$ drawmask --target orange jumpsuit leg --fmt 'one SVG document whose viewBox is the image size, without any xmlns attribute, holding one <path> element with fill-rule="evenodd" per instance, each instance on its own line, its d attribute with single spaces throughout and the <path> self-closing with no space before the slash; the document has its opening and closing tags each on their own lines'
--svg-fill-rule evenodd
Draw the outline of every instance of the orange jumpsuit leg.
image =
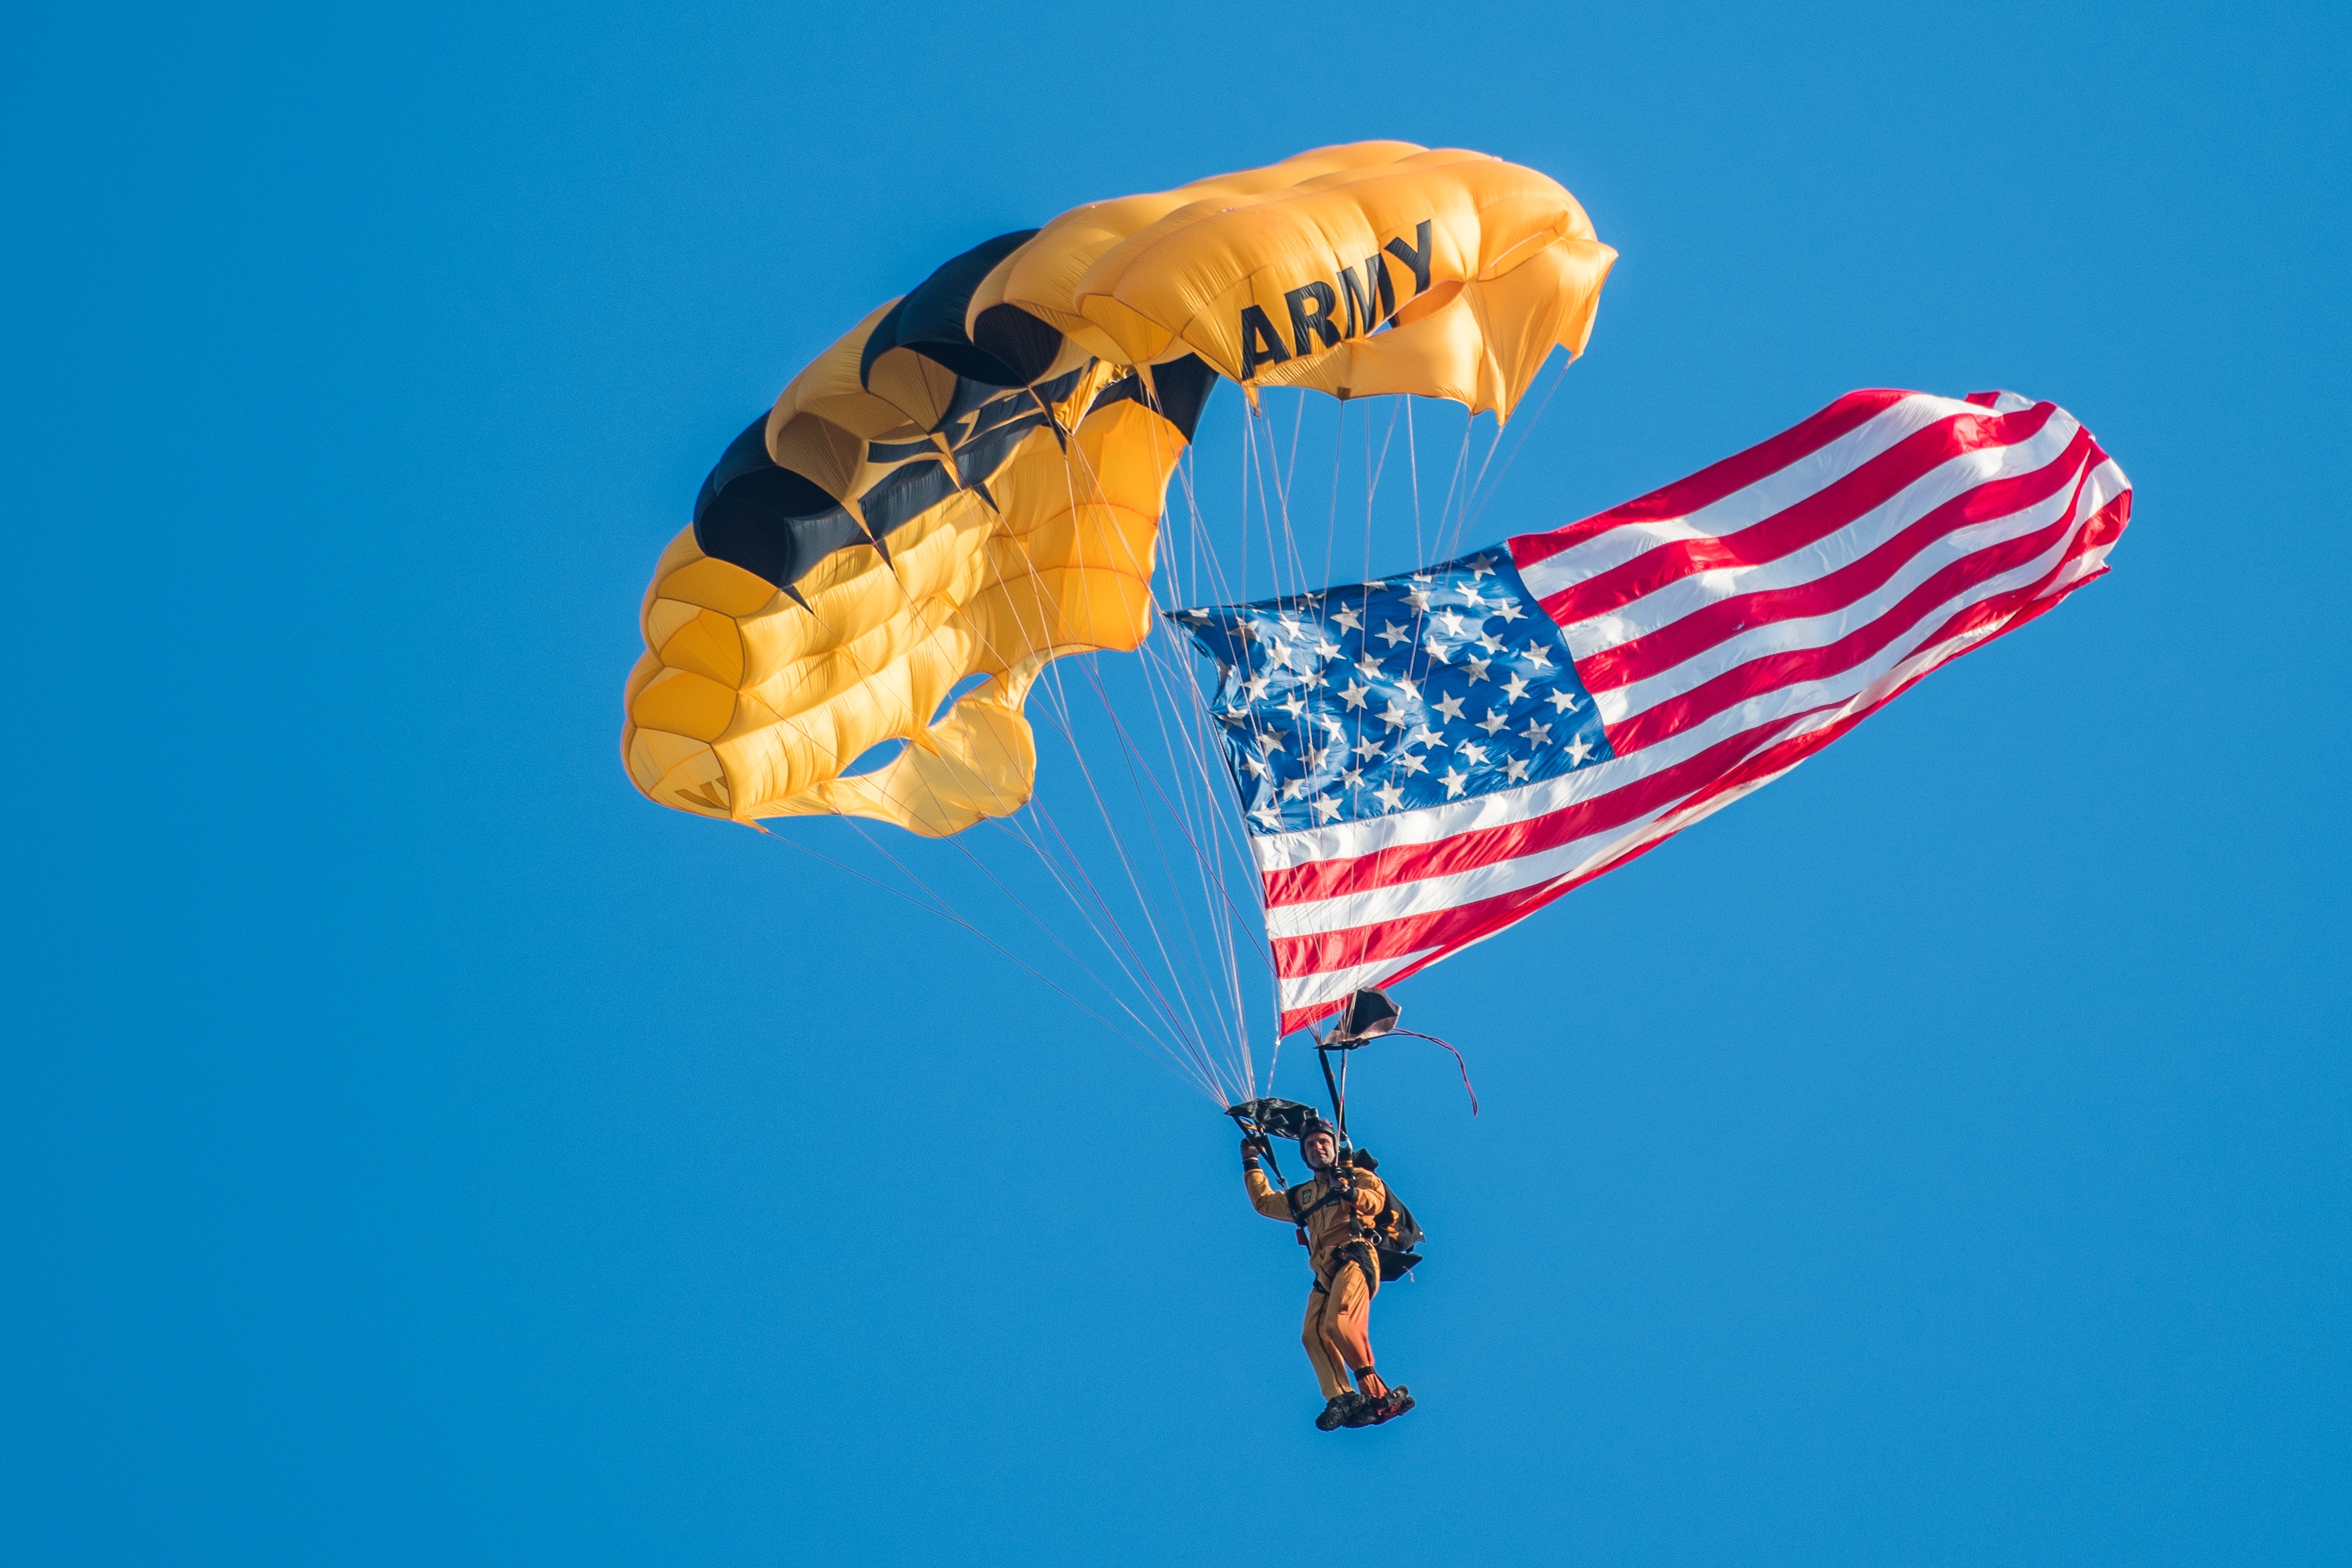
<svg viewBox="0 0 2352 1568">
<path fill-rule="evenodd" d="M 1379 1398 L 1388 1391 L 1385 1383 L 1373 1369 L 1374 1358 L 1369 1337 L 1369 1310 L 1377 1288 L 1367 1280 L 1363 1269 L 1351 1263 L 1341 1263 L 1324 1283 L 1325 1289 L 1310 1293 L 1304 1339 L 1327 1399 L 1348 1390 L 1348 1371 L 1354 1370 L 1361 1392 L 1368 1397 Z"/>
<path fill-rule="evenodd" d="M 1319 1387 L 1327 1400 L 1347 1393 L 1350 1387 L 1348 1368 L 1327 1337 L 1324 1320 L 1328 1299 L 1324 1290 L 1311 1288 L 1307 1303 L 1301 1340 L 1318 1377 Z"/>
</svg>

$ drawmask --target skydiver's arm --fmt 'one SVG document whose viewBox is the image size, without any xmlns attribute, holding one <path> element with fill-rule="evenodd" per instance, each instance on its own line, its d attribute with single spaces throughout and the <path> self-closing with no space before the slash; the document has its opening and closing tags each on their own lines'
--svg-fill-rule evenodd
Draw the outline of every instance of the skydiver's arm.
<svg viewBox="0 0 2352 1568">
<path fill-rule="evenodd" d="M 1257 1212 L 1266 1217 L 1286 1221 L 1291 1217 L 1287 1195 L 1276 1189 L 1263 1171 L 1253 1167 L 1245 1170 L 1245 1184 L 1253 1205 Z"/>
<path fill-rule="evenodd" d="M 1261 1167 L 1256 1151 L 1245 1142 L 1243 1154 L 1246 1191 L 1256 1212 L 1267 1217 L 1286 1220 L 1291 1217 L 1287 1196 L 1274 1187 Z"/>
</svg>

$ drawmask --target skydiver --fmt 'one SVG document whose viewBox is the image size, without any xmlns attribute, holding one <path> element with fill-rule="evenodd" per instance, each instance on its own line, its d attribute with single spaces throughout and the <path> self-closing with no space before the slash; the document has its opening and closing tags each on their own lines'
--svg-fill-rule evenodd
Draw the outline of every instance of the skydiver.
<svg viewBox="0 0 2352 1568">
<path fill-rule="evenodd" d="M 1377 1373 L 1369 1338 L 1369 1311 L 1381 1272 L 1372 1247 L 1373 1225 L 1390 1202 L 1385 1186 L 1370 1170 L 1342 1160 L 1337 1128 L 1310 1113 L 1298 1136 L 1302 1156 L 1315 1176 L 1286 1191 L 1276 1190 L 1260 1166 L 1263 1134 L 1247 1134 L 1241 1144 L 1246 1190 L 1257 1213 L 1300 1226 L 1309 1250 L 1313 1279 L 1301 1338 L 1328 1403 L 1314 1423 L 1322 1431 L 1382 1424 L 1412 1408 L 1415 1402 L 1404 1386 L 1389 1387 Z M 1350 1370 L 1358 1386 L 1349 1387 Z"/>
</svg>

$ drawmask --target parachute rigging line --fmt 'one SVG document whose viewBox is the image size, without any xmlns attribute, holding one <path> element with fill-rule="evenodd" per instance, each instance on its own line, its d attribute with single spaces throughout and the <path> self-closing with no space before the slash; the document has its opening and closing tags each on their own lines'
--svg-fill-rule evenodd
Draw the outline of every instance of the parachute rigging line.
<svg viewBox="0 0 2352 1568">
<path fill-rule="evenodd" d="M 1452 542 L 1444 552 L 1447 559 L 1459 555 L 1463 535 L 1468 521 L 1471 500 L 1484 480 L 1500 444 L 1504 430 L 1502 422 L 1497 420 L 1486 454 L 1480 466 L 1477 475 L 1463 491 L 1455 519 Z M 1465 453 L 1466 458 L 1470 431 L 1465 426 Z"/>
<path fill-rule="evenodd" d="M 1149 1050 L 1150 1047 L 1084 1003 L 1051 979 L 1025 963 L 971 923 L 943 908 L 931 906 L 783 834 L 762 827 L 757 831 L 777 842 L 785 845 L 864 881 L 892 897 L 964 929 L 1002 953 L 1069 1001 L 1075 1006 L 1139 1048 Z"/>
<path fill-rule="evenodd" d="M 1339 405 L 1336 421 L 1332 465 L 1329 487 L 1330 493 L 1327 526 L 1327 549 L 1319 581 L 1327 586 L 1330 581 L 1332 562 L 1336 548 L 1336 533 L 1340 486 L 1341 465 L 1345 448 L 1348 405 L 1344 402 Z M 1366 447 L 1369 451 L 1369 420 L 1367 416 Z"/>
<path fill-rule="evenodd" d="M 948 912 L 949 917 L 981 937 L 1000 951 L 1009 952 L 1003 946 L 954 910 L 953 903 L 933 889 L 919 876 L 875 841 L 863 826 L 853 818 L 848 820 L 852 830 L 875 852 L 879 855 L 937 902 L 942 910 Z M 1213 1099 L 1217 1097 L 1222 1089 L 1213 1072 L 1202 1072 L 1199 1065 L 1187 1053 L 1160 1038 L 1156 1031 L 1144 1022 L 1124 1000 L 1119 998 L 1082 963 L 1078 966 L 1115 1004 L 1159 1043 L 1160 1049 L 1171 1058 L 1184 1062 L 1188 1072 L 1192 1073 L 1205 1092 Z M 960 836 L 954 838 L 955 846 L 961 853 L 1002 889 L 1003 884 L 978 858 L 970 847 L 963 843 Z M 935 786 L 927 786 L 931 790 L 933 806 L 938 809 L 941 805 Z M 1033 973 L 1036 972 L 1024 963 L 1016 959 L 1015 963 L 1021 963 L 1023 967 Z M 853 653 L 853 661 L 858 663 L 862 674 L 866 673 L 862 661 L 856 661 Z M 894 582 L 898 582 L 894 565 L 890 570 Z M 992 784 L 990 787 L 992 795 L 997 794 Z M 1181 1042 L 1181 1030 L 1177 1035 L 1180 1047 Z M 905 594 L 904 584 L 899 582 L 901 592 Z M 1016 906 L 1024 908 L 1016 898 Z M 1134 977 L 1130 973 L 1128 977 L 1132 984 Z M 1112 955 L 1116 961 L 1118 955 L 1114 952 Z M 1165 1020 L 1172 1024 L 1172 1018 Z M 1001 795 L 998 799 L 1003 804 Z M 1054 868 L 1049 865 L 1049 872 Z M 921 775 L 918 773 L 917 778 L 920 779 Z M 794 728 L 799 728 L 797 721 Z M 820 617 L 820 625 L 824 624 Z"/>
<path fill-rule="evenodd" d="M 1115 962 L 1119 963 L 1123 974 L 1129 984 L 1136 985 L 1139 992 L 1156 1003 L 1164 1024 L 1168 1026 L 1175 1039 L 1175 1044 L 1160 1037 L 1158 1031 L 1154 1030 L 1148 1025 L 1122 1000 L 1081 963 L 1079 968 L 1112 998 L 1115 1004 L 1158 1041 L 1160 1049 L 1173 1058 L 1182 1062 L 1188 1074 L 1210 1099 L 1218 1099 L 1223 1095 L 1224 1087 L 1218 1073 L 1211 1064 L 1212 1059 L 1205 1048 L 1205 1045 L 1199 1037 L 1195 1021 L 1192 1038 L 1188 1046 L 1185 1041 L 1184 1029 L 1176 1018 L 1174 1009 L 1167 1005 L 1167 1000 L 1149 973 L 1149 966 L 1145 965 L 1123 930 L 1100 896 L 1099 891 L 1092 887 L 1091 879 L 1087 879 L 1088 890 L 1094 893 L 1097 905 L 1102 908 L 1104 915 L 1110 922 L 1113 932 L 1118 936 L 1121 943 L 1126 946 L 1134 962 L 1134 968 L 1130 969 L 1126 962 L 1122 961 L 1118 952 L 1107 941 L 1106 945 Z M 940 901 L 942 907 L 951 910 L 953 906 L 940 895 L 931 889 L 919 877 L 875 842 L 863 827 L 852 819 L 850 824 L 853 829 L 867 846 L 887 859 L 904 875 L 932 897 Z M 970 846 L 963 843 L 960 836 L 950 836 L 956 848 L 1002 889 L 1003 884 L 981 864 Z M 858 658 L 853 650 L 855 646 L 847 639 L 839 637 L 836 632 L 836 637 L 863 675 L 870 676 L 862 660 Z M 911 605 L 913 601 L 903 582 L 898 576 L 896 563 L 891 563 L 887 570 L 892 582 L 898 587 L 902 596 Z M 1001 952 L 1005 951 L 1002 944 L 998 943 L 960 915 L 950 916 L 959 923 L 965 925 Z M 1039 858 L 1045 861 L 1049 874 L 1055 875 L 1057 884 L 1063 881 L 1058 874 L 1058 868 L 1053 865 L 1049 857 L 1041 853 Z M 1005 807 L 1008 813 L 1015 809 L 1014 804 L 1005 802 L 991 783 L 988 786 L 992 795 L 996 796 L 1000 805 Z M 936 787 L 927 784 L 935 809 L 942 808 Z M 1066 852 L 1069 852 L 1072 864 L 1083 877 L 1083 867 L 1078 865 L 1075 852 L 1069 851 L 1066 837 L 1063 841 Z M 1074 734 L 1071 733 L 1065 714 L 1063 727 L 1066 737 L 1071 740 L 1074 754 L 1077 752 Z M 1073 897 L 1073 904 L 1078 904 L 1082 917 L 1085 913 L 1084 907 Z M 877 788 L 883 788 L 888 794 L 887 786 L 877 784 Z M 819 624 L 823 626 L 827 624 L 819 616 Z M 1139 970 L 1143 972 L 1140 980 L 1136 972 Z M 794 729 L 803 728 L 795 721 Z M 1024 963 L 1021 965 L 1025 969 L 1031 968 Z M 1060 837 L 1059 830 L 1055 827 L 1056 837 Z M 916 776 L 919 781 L 922 775 L 919 773 Z M 1003 816 L 992 820 L 1003 821 Z M 814 616 L 815 612 L 812 606 L 810 613 Z M 1067 893 L 1066 884 L 1062 884 Z M 827 626 L 828 632 L 834 629 Z M 1034 911 L 1030 917 L 1034 920 Z M 1188 1018 L 1185 1022 L 1194 1022 Z M 1101 932 L 1097 927 L 1098 937 Z M 1082 772 L 1084 766 L 1081 760 Z"/>
<path fill-rule="evenodd" d="M 1163 608 L 1137 651 L 1182 806 L 1168 800 L 1154 771 L 1140 764 L 1140 750 L 1105 693 L 1106 710 L 1128 753 L 1129 765 L 1138 779 L 1150 775 L 1155 791 L 1187 836 L 1225 960 L 1237 1027 L 1244 1023 L 1232 931 L 1235 919 L 1272 980 L 1270 955 L 1230 895 L 1228 864 L 1249 876 L 1255 889 L 1255 868 L 1238 837 L 1238 820 L 1234 813 L 1216 807 L 1209 791 L 1223 769 L 1210 763 L 1213 725 L 1197 680 L 1171 656 L 1175 646 L 1174 636 L 1155 587 L 1150 591 L 1156 608 Z M 1189 471 L 1181 471 L 1196 570 L 1221 577 L 1217 553 L 1211 548 L 1204 568 L 1201 562 L 1201 543 L 1207 537 Z M 1245 1076 L 1255 1079 L 1244 1035 L 1238 1056 Z M 1201 825 L 1213 827 L 1214 853 L 1202 847 Z M 1185 738 L 1183 761 L 1180 763 L 1173 736 Z M 1192 786 L 1204 791 L 1196 806 Z"/>
<path fill-rule="evenodd" d="M 1213 1061 L 1197 1016 L 1192 1011 L 1190 988 L 1179 984 L 1173 988 L 1182 1015 L 1180 1019 L 1178 1006 L 1171 1006 L 1167 991 L 1162 990 L 1147 962 L 1083 867 L 1067 838 L 1041 805 L 1034 800 L 1029 803 L 1060 842 L 1072 868 L 1085 883 L 1102 918 L 1098 922 L 1062 875 L 1050 852 L 1039 842 L 1014 830 L 1013 836 L 1036 854 L 1083 918 L 1096 927 L 1098 938 L 1102 938 L 1105 923 L 1117 941 L 1115 945 L 1106 939 L 1106 946 L 1130 984 L 1148 994 L 1171 1030 L 1181 1039 L 1189 1034 L 1192 1049 L 1204 1065 Z M 1181 967 L 1170 953 L 1166 939 L 1151 913 L 1152 900 L 1145 894 L 1113 813 L 1105 801 L 1079 742 L 1059 659 L 1046 666 L 1051 697 L 1045 707 L 1073 752 L 1125 872 L 1140 913 L 1169 974 L 1173 980 Z M 1145 823 L 1171 889 L 1176 886 L 1175 875 L 1167 859 L 1167 851 L 1150 811 L 1150 801 L 1143 799 L 1139 781 L 1141 774 L 1152 771 L 1139 765 L 1139 756 L 1104 687 L 1090 658 L 1078 661 L 1105 713 L 1119 735 L 1132 784 L 1145 813 Z M 1255 1077 L 1249 1064 L 1245 1038 L 1237 1037 L 1234 1029 L 1239 1018 L 1229 1018 L 1220 1011 L 1215 1018 L 1225 1041 L 1228 1062 L 1238 1069 L 1235 1077 L 1245 1083 Z M 1072 468 L 1075 462 L 1087 465 L 1087 478 L 1097 491 L 1103 488 L 1083 449 L 1065 448 L 1064 472 L 1066 500 L 1074 515 L 1080 510 Z M 1202 953 L 1198 935 L 1192 930 L 1187 901 L 1180 897 L 1174 900 L 1194 963 L 1204 975 L 1212 972 L 1210 963 Z M 1034 575 L 1043 576 L 1034 559 L 1029 558 L 1025 543 L 1016 538 L 1012 541 Z M 893 563 L 891 575 L 910 605 L 913 602 Z M 1135 561 L 1130 549 L 1129 565 L 1149 586 L 1140 562 Z M 1008 805 L 1005 814 L 995 818 L 1001 825 L 1016 812 L 1013 805 Z M 990 651 L 1000 665 L 1011 663 L 991 645 Z M 1187 826 L 1187 840 L 1199 858 L 1201 852 Z M 1223 967 L 1230 970 L 1234 962 L 1229 955 Z M 1123 960 L 1117 949 L 1124 947 L 1127 955 Z M 1152 436 L 1156 444 L 1160 436 L 1155 426 Z M 1081 543 L 1080 568 L 1086 565 Z M 1041 636 L 1032 642 L 1043 640 L 1044 627 L 1039 628 Z M 1170 758 L 1172 772 L 1174 760 L 1171 749 Z M 1158 629 L 1156 616 L 1152 627 Z"/>
<path fill-rule="evenodd" d="M 1062 843 L 1072 869 L 1086 884 L 1102 918 L 1097 921 L 1070 887 L 1067 879 L 1059 875 L 1052 855 L 1042 845 L 1015 832 L 1018 837 L 1045 861 L 1081 915 L 1093 924 L 1130 983 L 1151 994 L 1163 1016 L 1181 1034 L 1186 1032 L 1168 1002 L 1168 997 L 1149 976 L 1150 966 L 1118 921 L 1099 888 L 1096 887 L 1059 827 L 1053 825 L 1051 815 L 1033 800 L 1031 805 Z M 1152 930 L 1154 941 L 1171 973 L 1180 967 L 1168 952 L 1165 939 L 1150 917 L 1150 900 L 1141 889 L 1141 880 L 1136 874 L 1133 862 L 1119 834 L 1115 816 L 1111 813 L 1093 775 L 1093 771 L 1084 760 L 1084 749 L 1078 742 L 1069 702 L 1069 694 L 1061 679 L 1062 673 L 1057 661 L 1049 670 L 1047 683 L 1049 700 L 1045 706 L 1072 751 L 1105 824 L 1106 830 L 1120 858 L 1144 918 Z M 1085 672 L 1107 715 L 1120 736 L 1132 784 L 1151 769 L 1142 766 L 1132 737 L 1127 731 L 1092 665 L 1092 659 L 1082 660 Z M 1245 1082 L 1254 1079 L 1245 1038 L 1236 1038 L 1232 1026 L 1239 1022 L 1238 1015 L 1230 1019 L 1220 1014 L 1218 1021 L 1223 1027 L 1233 1063 L 1237 1069 L 1236 1077 Z M 1163 790 L 1161 798 L 1186 830 L 1187 844 L 1193 851 L 1203 876 L 1218 882 L 1222 890 L 1223 874 L 1201 850 L 1197 835 L 1184 819 L 1185 814 L 1167 802 Z M 1220 955 L 1224 961 L 1228 989 L 1238 1002 L 1236 959 L 1233 953 L 1230 933 L 1220 921 Z M 1207 962 L 1200 953 L 1198 934 L 1191 931 L 1188 915 L 1184 923 L 1195 963 L 1206 969 Z M 1153 826 L 1151 830 L 1163 869 L 1173 884 L 1173 869 L 1166 864 L 1166 846 L 1160 841 L 1157 827 Z M 1190 1016 L 1189 999 L 1185 1007 L 1194 1042 L 1199 1043 L 1199 1022 L 1196 1016 Z M 1171 769 L 1181 780 L 1186 770 L 1171 766 L 1175 761 L 1172 750 L 1169 747 Z M 1200 753 L 1196 749 L 1192 755 L 1195 776 L 1199 771 Z M 1117 941 L 1115 944 L 1103 933 L 1106 924 Z M 1128 956 L 1122 960 L 1118 950 L 1124 946 Z M 1179 899 L 1179 913 L 1184 914 L 1183 900 Z M 1222 820 L 1222 814 L 1210 814 L 1212 820 Z M 1147 822 L 1149 826 L 1149 801 L 1141 801 L 1147 811 Z M 1083 462 L 1085 455 L 1081 452 L 1073 455 Z M 1075 510 L 1076 497 L 1073 493 L 1070 498 Z M 1066 468 L 1066 485 L 1071 481 Z M 1136 790 L 1140 800 L 1141 793 L 1139 784 Z M 1222 900 L 1229 905 L 1229 897 Z M 1185 995 L 1180 987 L 1179 995 Z"/>
<path fill-rule="evenodd" d="M 1073 732 L 1071 738 L 1074 756 L 1097 807 L 1137 900 L 1139 911 L 1172 977 L 1177 966 L 1168 953 L 1166 941 L 1151 913 L 1150 900 L 1145 894 L 1114 819 Z M 1173 869 L 1167 863 L 1166 849 L 1152 818 L 1150 801 L 1143 796 L 1133 742 L 1101 682 L 1099 672 L 1091 659 L 1079 660 L 1081 672 L 1094 690 L 1106 716 L 1119 738 L 1124 760 L 1127 763 L 1130 784 L 1144 813 L 1146 827 L 1150 832 L 1163 871 L 1172 888 L 1175 882 Z M 1236 1040 L 1229 1026 L 1227 1032 L 1228 1046 L 1234 1053 L 1235 1064 L 1243 1068 L 1241 1076 L 1248 1077 L 1245 1040 Z M 1048 668 L 1054 677 L 1055 695 L 1066 713 L 1067 693 L 1061 678 L 1058 660 Z M 1197 1037 L 1199 1022 L 1192 1015 L 1189 991 L 1180 985 L 1178 994 Z M 1066 484 L 1070 487 L 1070 500 L 1074 512 L 1077 507 L 1074 479 L 1070 477 L 1069 464 L 1065 464 Z M 1184 916 L 1189 939 L 1190 935 L 1189 916 L 1185 916 L 1183 900 L 1177 899 L 1180 916 Z M 1200 959 L 1196 938 L 1193 942 L 1194 957 L 1206 969 L 1205 962 Z M 1146 579 L 1147 591 L 1156 606 L 1156 595 L 1151 595 Z M 1140 563 L 1131 563 L 1140 576 Z M 1098 482 L 1098 477 L 1089 472 L 1089 479 Z M 1152 630 L 1159 628 L 1156 616 L 1151 626 Z M 1078 456 L 1080 461 L 1086 461 L 1082 451 Z M 1220 1025 L 1228 1022 L 1220 1015 Z"/>
<path fill-rule="evenodd" d="M 1467 520 L 1475 523 L 1501 489 L 1509 471 L 1535 430 L 1540 424 L 1551 400 L 1564 379 L 1569 361 L 1562 357 L 1543 397 L 1523 426 L 1519 437 L 1491 486 L 1477 501 L 1476 510 Z"/>
</svg>

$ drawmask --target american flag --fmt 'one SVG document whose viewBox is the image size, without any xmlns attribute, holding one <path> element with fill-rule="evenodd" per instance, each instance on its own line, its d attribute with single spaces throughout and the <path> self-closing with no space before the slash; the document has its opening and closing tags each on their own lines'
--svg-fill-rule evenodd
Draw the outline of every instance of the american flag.
<svg viewBox="0 0 2352 1568">
<path fill-rule="evenodd" d="M 1212 700 L 1259 870 L 1286 1033 L 1330 1015 L 1351 990 L 1396 981 L 1500 930 L 1785 772 L 1947 660 L 2033 618 L 2097 574 L 2130 514 L 2129 481 L 2079 423 L 2054 405 L 1995 392 L 1956 400 L 1894 390 L 1850 393 L 1798 426 L 1662 489 L 1582 521 L 1392 579 L 1253 604 L 1173 613 L 1221 670 Z"/>
</svg>

